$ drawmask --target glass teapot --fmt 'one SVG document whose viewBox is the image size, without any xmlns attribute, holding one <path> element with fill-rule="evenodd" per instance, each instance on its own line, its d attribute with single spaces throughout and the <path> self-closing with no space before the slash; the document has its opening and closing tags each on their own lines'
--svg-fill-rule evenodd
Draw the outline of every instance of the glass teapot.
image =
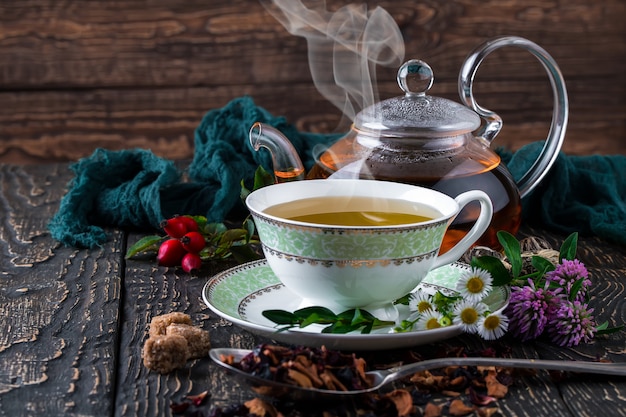
<svg viewBox="0 0 626 417">
<path fill-rule="evenodd" d="M 518 231 L 521 220 L 521 198 L 534 189 L 547 173 L 556 159 L 564 138 L 568 115 L 567 95 L 564 81 L 556 62 L 544 49 L 524 38 L 508 36 L 486 41 L 467 56 L 459 75 L 459 93 L 464 105 L 443 98 L 426 95 L 434 81 L 433 70 L 423 61 L 411 60 L 403 64 L 398 72 L 397 81 L 405 95 L 379 102 L 362 110 L 355 118 L 349 132 L 316 158 L 316 163 L 305 178 L 358 178 L 394 181 L 415 184 L 435 189 L 454 197 L 467 190 L 478 189 L 485 191 L 493 201 L 494 214 L 490 227 L 476 244 L 497 248 L 499 243 L 495 234 L 502 229 L 514 234 Z M 472 93 L 473 80 L 480 64 L 487 55 L 500 47 L 508 45 L 522 47 L 539 59 L 549 75 L 554 95 L 553 117 L 549 135 L 538 158 L 527 172 L 516 183 L 498 155 L 489 147 L 502 126 L 502 120 L 498 115 L 478 105 Z M 277 182 L 305 179 L 304 168 L 293 146 L 279 131 L 268 125 L 255 123 L 250 130 L 250 142 L 254 149 L 267 148 L 271 153 Z M 468 206 L 460 213 L 451 225 L 442 245 L 442 252 L 456 244 L 465 234 L 478 216 L 479 207 Z"/>
</svg>

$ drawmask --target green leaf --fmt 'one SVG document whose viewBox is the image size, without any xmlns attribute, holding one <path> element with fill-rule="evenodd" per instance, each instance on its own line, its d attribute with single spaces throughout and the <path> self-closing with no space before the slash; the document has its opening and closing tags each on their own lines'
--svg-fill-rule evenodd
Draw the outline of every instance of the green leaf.
<svg viewBox="0 0 626 417">
<path fill-rule="evenodd" d="M 258 166 L 255 172 L 253 190 L 256 190 L 266 186 L 274 184 L 275 180 L 273 175 L 265 170 L 262 166 Z"/>
<path fill-rule="evenodd" d="M 601 324 L 596 327 L 596 335 L 604 335 L 616 333 L 622 330 L 625 327 L 622 325 L 618 326 L 609 328 L 608 325 L 608 321 L 605 321 L 605 322 Z"/>
<path fill-rule="evenodd" d="M 326 327 L 322 330 L 322 333 L 341 334 L 345 334 L 359 329 L 362 326 L 355 326 L 341 321 L 337 321 L 331 325 Z"/>
<path fill-rule="evenodd" d="M 395 321 L 384 321 L 374 317 L 372 324 L 373 324 L 373 327 L 387 326 L 394 325 L 395 323 Z"/>
<path fill-rule="evenodd" d="M 562 261 L 563 259 L 570 260 L 574 260 L 576 256 L 578 239 L 578 233 L 574 232 L 567 237 L 562 244 L 560 248 L 559 261 Z"/>
<path fill-rule="evenodd" d="M 205 227 L 207 223 L 207 219 L 205 216 L 197 215 L 182 215 L 183 217 L 187 217 L 193 219 L 197 224 L 200 230 L 202 230 L 204 226 Z"/>
<path fill-rule="evenodd" d="M 329 320 L 329 319 L 319 315 L 317 313 L 313 313 L 303 318 L 302 319 L 299 323 L 300 327 L 304 328 L 312 324 L 332 324 L 334 321 L 334 319 Z"/>
<path fill-rule="evenodd" d="M 247 218 L 246 218 L 242 224 L 242 227 L 247 231 L 246 242 L 248 244 L 254 235 L 256 230 L 254 221 L 249 217 Z"/>
<path fill-rule="evenodd" d="M 356 313 L 356 309 L 350 309 L 339 313 L 337 316 L 338 319 L 347 322 L 351 322 Z"/>
<path fill-rule="evenodd" d="M 318 320 L 321 320 L 316 323 L 331 323 L 337 319 L 337 315 L 327 308 L 318 306 L 310 306 L 312 307 L 307 307 L 294 311 L 294 316 L 299 319 L 305 320 L 311 317 L 311 316 L 315 316 Z"/>
<path fill-rule="evenodd" d="M 207 223 L 203 229 L 202 230 L 203 234 L 215 236 L 219 236 L 220 235 L 228 230 L 228 228 L 225 224 L 221 223 Z"/>
<path fill-rule="evenodd" d="M 219 241 L 221 243 L 230 243 L 239 241 L 246 238 L 247 234 L 247 230 L 243 229 L 229 229 L 221 234 Z"/>
<path fill-rule="evenodd" d="M 230 248 L 230 251 L 234 259 L 239 263 L 245 263 L 250 261 L 257 260 L 262 258 L 262 256 L 253 250 L 250 246 L 244 245 L 235 245 Z"/>
<path fill-rule="evenodd" d="M 246 199 L 251 192 L 246 186 L 243 179 L 240 182 L 240 198 L 244 203 Z"/>
<path fill-rule="evenodd" d="M 155 235 L 145 236 L 139 240 L 129 248 L 126 254 L 126 259 L 130 259 L 140 253 L 152 250 L 158 250 L 158 246 L 164 239 L 164 237 Z"/>
<path fill-rule="evenodd" d="M 511 274 L 504 265 L 501 260 L 493 256 L 487 255 L 479 257 L 474 257 L 471 261 L 472 266 L 486 270 L 490 273 L 493 279 L 493 286 L 500 286 L 509 284 L 513 278 Z"/>
<path fill-rule="evenodd" d="M 251 192 L 265 186 L 274 184 L 275 182 L 274 176 L 266 171 L 262 166 L 258 166 L 255 172 L 253 185 L 253 189 L 249 190 L 246 186 L 243 179 L 240 182 L 240 199 L 245 202 L 246 199 Z"/>
<path fill-rule="evenodd" d="M 409 305 L 412 295 L 410 293 L 398 299 L 394 302 L 394 304 Z"/>
<path fill-rule="evenodd" d="M 571 288 L 570 291 L 569 299 L 570 301 L 574 301 L 575 300 L 578 293 L 582 287 L 582 286 L 585 279 L 584 277 L 577 280 L 573 283 Z"/>
<path fill-rule="evenodd" d="M 518 277 L 521 271 L 523 260 L 522 262 L 520 242 L 512 235 L 508 232 L 504 231 L 500 231 L 496 234 L 500 243 L 503 247 L 504 252 L 512 268 L 511 272 L 514 278 Z"/>
<path fill-rule="evenodd" d="M 448 296 L 444 294 L 440 291 L 438 291 L 433 295 L 432 302 L 433 304 L 440 313 L 446 314 L 452 309 L 454 304 L 457 300 L 461 298 L 460 296 Z"/>
<path fill-rule="evenodd" d="M 369 322 L 368 324 L 367 322 L 361 331 L 361 334 L 370 334 L 375 324 L 374 322 Z"/>
<path fill-rule="evenodd" d="M 543 277 L 546 273 L 555 270 L 555 265 L 547 259 L 543 257 L 537 256 L 532 256 L 531 263 L 538 273 L 540 277 Z"/>
<path fill-rule="evenodd" d="M 357 308 L 351 321 L 351 324 L 357 326 L 362 326 L 367 324 L 373 322 L 374 317 L 368 312 Z"/>
<path fill-rule="evenodd" d="M 284 325 L 293 325 L 299 323 L 298 319 L 296 318 L 294 314 L 287 311 L 281 310 L 263 310 L 262 315 L 271 321 L 277 324 Z"/>
</svg>

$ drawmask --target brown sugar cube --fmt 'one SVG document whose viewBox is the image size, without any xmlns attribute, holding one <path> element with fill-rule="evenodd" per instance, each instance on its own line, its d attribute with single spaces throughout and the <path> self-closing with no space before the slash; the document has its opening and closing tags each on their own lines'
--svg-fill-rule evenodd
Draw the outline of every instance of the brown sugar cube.
<svg viewBox="0 0 626 417">
<path fill-rule="evenodd" d="M 189 359 L 195 359 L 207 356 L 211 346 L 210 341 L 209 332 L 200 328 L 184 324 L 174 323 L 166 327 L 166 335 L 178 335 L 183 337 L 187 340 L 190 355 Z"/>
<path fill-rule="evenodd" d="M 166 334 L 166 329 L 170 324 L 177 323 L 191 325 L 192 321 L 190 316 L 184 313 L 176 312 L 165 314 L 158 316 L 153 317 L 150 324 L 149 329 L 149 333 L 150 337 Z"/>
<path fill-rule="evenodd" d="M 144 345 L 143 352 L 143 362 L 145 367 L 163 374 L 168 373 L 176 369 L 183 368 L 186 364 L 189 354 L 188 345 L 186 339 L 181 336 L 175 335 L 163 336 L 155 336 L 148 338 Z"/>
</svg>

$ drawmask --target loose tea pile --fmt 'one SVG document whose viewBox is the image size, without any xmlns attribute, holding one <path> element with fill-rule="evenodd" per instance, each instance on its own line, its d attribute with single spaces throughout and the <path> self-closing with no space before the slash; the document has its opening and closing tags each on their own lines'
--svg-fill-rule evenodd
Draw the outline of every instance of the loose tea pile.
<svg viewBox="0 0 626 417">
<path fill-rule="evenodd" d="M 398 384 L 398 388 L 386 393 L 370 393 L 355 399 L 362 415 L 391 416 L 415 416 L 434 417 L 447 415 L 464 416 L 473 413 L 479 416 L 491 416 L 498 412 L 497 399 L 507 396 L 509 386 L 514 382 L 512 370 L 506 368 L 471 366 L 451 366 L 434 370 L 417 372 Z M 312 377 L 308 383 L 303 377 L 311 371 L 300 368 L 303 362 L 325 370 L 331 370 L 340 379 L 345 380 L 344 387 L 334 387 L 339 390 L 362 389 L 370 386 L 365 375 L 367 364 L 366 360 L 355 355 L 332 351 L 324 348 L 286 347 L 264 344 L 256 347 L 253 352 L 238 362 L 231 358 L 221 358 L 227 363 L 249 373 L 268 379 L 294 385 L 314 384 Z M 208 415 L 225 417 L 254 415 L 261 416 L 301 416 L 316 415 L 315 404 L 310 404 L 309 414 L 302 411 L 299 405 L 287 398 L 272 400 L 257 398 L 246 403 L 212 409 Z M 504 356 L 508 354 L 507 350 L 498 351 L 491 349 L 471 354 L 462 348 L 440 347 L 437 356 Z M 344 415 L 343 404 L 323 404 L 324 416 Z M 419 356 L 414 356 L 406 360 L 424 360 Z M 292 370 L 298 371 L 299 375 L 293 378 Z M 394 363 L 387 366 L 399 365 Z"/>
<path fill-rule="evenodd" d="M 252 375 L 276 382 L 280 382 L 301 387 L 340 391 L 360 390 L 368 388 L 372 386 L 365 374 L 366 363 L 362 358 L 358 358 L 353 354 L 347 354 L 322 348 L 295 347 L 291 348 L 274 345 L 263 344 L 258 346 L 249 354 L 236 363 L 232 357 L 225 357 L 219 358 L 224 362 Z"/>
</svg>

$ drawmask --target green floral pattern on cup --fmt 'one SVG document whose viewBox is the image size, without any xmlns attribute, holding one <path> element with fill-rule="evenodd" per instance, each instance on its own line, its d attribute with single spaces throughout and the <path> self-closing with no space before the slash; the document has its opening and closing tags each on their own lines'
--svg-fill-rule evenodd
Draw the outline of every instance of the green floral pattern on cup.
<svg viewBox="0 0 626 417">
<path fill-rule="evenodd" d="M 259 216 L 255 216 L 255 223 L 263 244 L 267 247 L 276 251 L 289 254 L 296 254 L 300 257 L 320 259 L 351 259 L 351 255 L 342 255 L 358 253 L 362 259 L 396 259 L 414 257 L 418 255 L 438 251 L 447 224 L 445 221 L 417 226 L 412 228 L 405 228 L 392 230 L 376 229 L 314 228 L 290 225 L 287 226 Z"/>
</svg>

